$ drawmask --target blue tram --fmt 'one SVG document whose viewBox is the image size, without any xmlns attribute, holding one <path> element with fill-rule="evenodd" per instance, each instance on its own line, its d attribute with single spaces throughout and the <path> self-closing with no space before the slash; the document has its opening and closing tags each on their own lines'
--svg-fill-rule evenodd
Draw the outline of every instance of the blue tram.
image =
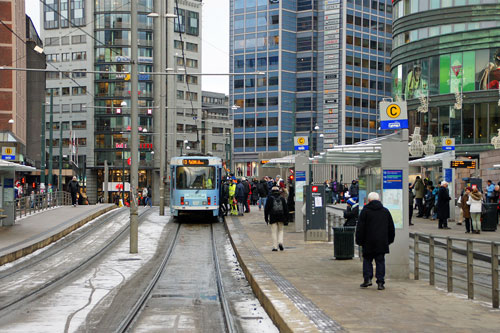
<svg viewBox="0 0 500 333">
<path fill-rule="evenodd" d="M 222 169 L 222 161 L 219 157 L 205 156 L 184 156 L 171 158 L 171 163 L 170 210 L 173 216 L 178 216 L 181 214 L 189 214 L 193 213 L 206 212 L 215 217 L 219 216 L 220 192 Z"/>
</svg>

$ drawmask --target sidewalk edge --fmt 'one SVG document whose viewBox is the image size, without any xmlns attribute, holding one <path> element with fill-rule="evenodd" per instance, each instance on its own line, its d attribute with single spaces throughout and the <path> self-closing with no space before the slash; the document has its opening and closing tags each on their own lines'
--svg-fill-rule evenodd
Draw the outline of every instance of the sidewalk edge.
<svg viewBox="0 0 500 333">
<path fill-rule="evenodd" d="M 241 250 L 237 246 L 232 233 L 231 232 L 231 228 L 234 232 L 235 228 L 230 217 L 225 219 L 225 223 L 224 224 L 234 251 L 237 257 L 239 263 L 255 295 L 275 325 L 276 325 L 280 332 L 285 332 L 308 331 L 306 332 L 318 331 L 317 327 L 311 323 L 309 319 L 301 312 L 289 298 L 285 296 L 271 279 L 268 281 L 262 281 L 253 270 L 260 270 L 258 267 L 251 268 L 251 263 L 245 262 L 242 255 Z M 307 323 L 311 326 L 298 328 L 295 331 L 296 326 L 280 312 L 276 305 L 271 299 L 272 293 L 276 293 L 275 297 L 280 297 L 279 301 L 285 304 L 288 309 L 297 309 L 297 311 L 303 318 L 292 318 L 296 322 Z M 266 276 L 265 272 L 260 272 L 260 276 Z"/>
<path fill-rule="evenodd" d="M 75 223 L 61 231 L 42 240 L 34 243 L 10 253 L 0 256 L 0 266 L 5 264 L 16 260 L 32 253 L 58 240 L 79 228 L 87 223 L 100 216 L 116 208 L 116 206 L 112 205 L 93 213 L 90 215 Z"/>
</svg>

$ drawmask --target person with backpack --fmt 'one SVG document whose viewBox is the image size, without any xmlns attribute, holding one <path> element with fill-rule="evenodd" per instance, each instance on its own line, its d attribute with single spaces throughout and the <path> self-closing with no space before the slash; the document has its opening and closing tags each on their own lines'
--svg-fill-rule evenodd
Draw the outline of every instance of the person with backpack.
<svg viewBox="0 0 500 333">
<path fill-rule="evenodd" d="M 249 203 L 251 192 L 251 186 L 247 179 L 244 177 L 243 177 L 241 182 L 243 186 L 244 194 L 244 199 L 243 204 L 245 212 L 245 213 L 249 213 L 250 211 Z"/>
<path fill-rule="evenodd" d="M 272 188 L 271 194 L 268 198 L 266 203 L 264 212 L 266 224 L 271 224 L 271 231 L 272 235 L 273 245 L 272 251 L 278 251 L 278 247 L 282 251 L 284 250 L 283 241 L 284 225 L 288 224 L 288 210 L 286 201 L 280 194 L 280 188 L 276 186 Z"/>
</svg>

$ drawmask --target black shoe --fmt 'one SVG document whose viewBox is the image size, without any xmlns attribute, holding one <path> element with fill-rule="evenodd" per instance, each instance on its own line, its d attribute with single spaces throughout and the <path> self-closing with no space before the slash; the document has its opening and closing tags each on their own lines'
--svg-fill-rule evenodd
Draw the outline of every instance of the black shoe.
<svg viewBox="0 0 500 333">
<path fill-rule="evenodd" d="M 366 288 L 370 286 L 372 286 L 372 284 L 371 280 L 366 280 L 361 284 L 360 285 L 361 288 Z"/>
<path fill-rule="evenodd" d="M 451 229 L 451 228 L 446 226 L 446 227 L 443 228 L 445 229 Z"/>
<path fill-rule="evenodd" d="M 278 249 L 274 248 L 273 247 L 272 251 L 278 251 Z"/>
<path fill-rule="evenodd" d="M 284 248 L 282 244 L 279 244 L 279 250 L 282 251 L 284 250 Z"/>
<path fill-rule="evenodd" d="M 385 289 L 384 284 L 385 283 L 377 283 L 378 287 L 377 289 L 380 290 L 384 290 Z"/>
<path fill-rule="evenodd" d="M 412 226 L 415 224 L 411 223 L 408 225 Z"/>
</svg>

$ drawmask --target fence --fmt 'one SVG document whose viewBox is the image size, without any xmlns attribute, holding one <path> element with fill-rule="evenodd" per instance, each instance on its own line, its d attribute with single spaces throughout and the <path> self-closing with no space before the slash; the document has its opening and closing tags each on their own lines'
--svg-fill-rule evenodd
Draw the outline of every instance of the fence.
<svg viewBox="0 0 500 333">
<path fill-rule="evenodd" d="M 436 276 L 440 276 L 446 278 L 446 284 L 448 292 L 453 292 L 454 288 L 454 282 L 459 281 L 466 284 L 467 293 L 468 299 L 474 299 L 475 295 L 475 286 L 481 287 L 487 289 L 491 289 L 491 299 L 493 308 L 499 308 L 499 271 L 498 266 L 499 256 L 498 249 L 500 242 L 430 235 L 414 233 L 414 279 L 419 281 L 421 271 L 428 272 L 430 285 L 436 285 Z M 446 261 L 446 275 L 436 271 L 436 260 Z M 424 263 L 420 256 L 428 256 L 428 270 L 420 266 Z M 436 253 L 436 249 L 440 250 L 444 253 L 443 257 L 439 257 Z M 459 256 L 465 257 L 465 262 L 454 258 L 454 253 L 458 259 Z M 467 277 L 458 276 L 461 270 L 465 270 L 464 275 Z M 420 250 L 425 246 L 429 247 L 427 252 Z M 491 272 L 491 281 L 487 280 Z M 474 250 L 475 246 L 476 248 L 483 247 L 479 250 Z M 465 246 L 457 246 L 457 244 L 465 244 Z M 475 280 L 482 280 L 487 282 L 480 282 Z M 475 279 L 475 272 L 477 268 L 477 274 Z M 442 242 L 435 240 L 443 240 Z"/>
<path fill-rule="evenodd" d="M 52 193 L 39 194 L 32 196 L 28 196 L 16 199 L 14 219 L 17 219 L 41 211 L 58 206 L 67 205 L 71 205 L 71 196 L 69 192 L 61 191 L 56 191 Z"/>
</svg>

